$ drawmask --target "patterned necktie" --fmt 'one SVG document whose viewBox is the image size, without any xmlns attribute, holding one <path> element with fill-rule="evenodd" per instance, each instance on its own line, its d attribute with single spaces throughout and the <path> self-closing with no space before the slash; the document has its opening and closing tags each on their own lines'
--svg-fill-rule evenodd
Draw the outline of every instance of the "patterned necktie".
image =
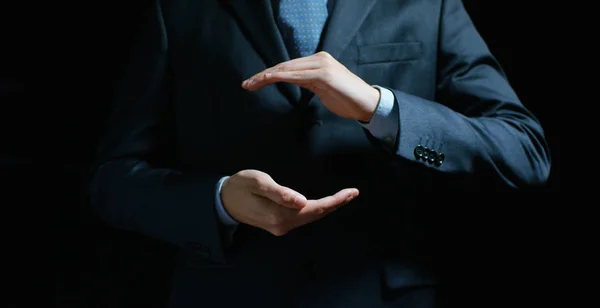
<svg viewBox="0 0 600 308">
<path fill-rule="evenodd" d="M 327 0 L 279 0 L 279 13 L 277 19 L 277 23 L 281 32 L 291 58 L 295 58 L 309 56 L 315 53 L 320 41 L 322 31 L 328 17 Z"/>
</svg>

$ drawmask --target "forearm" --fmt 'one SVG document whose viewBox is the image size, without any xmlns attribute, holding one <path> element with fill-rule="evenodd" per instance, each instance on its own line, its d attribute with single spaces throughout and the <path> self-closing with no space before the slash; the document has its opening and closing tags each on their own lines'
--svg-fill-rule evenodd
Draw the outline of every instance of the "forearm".
<svg viewBox="0 0 600 308">
<path fill-rule="evenodd" d="M 417 97 L 394 89 L 394 94 L 398 103 L 399 132 L 394 154 L 408 160 L 422 163 L 426 168 L 433 168 L 443 173 L 468 175 L 473 177 L 492 175 L 498 180 L 511 187 L 518 187 L 543 184 L 547 178 L 550 164 L 541 127 L 520 104 L 495 101 L 496 109 L 491 106 L 488 115 L 468 116 L 455 111 L 442 104 Z"/>
<path fill-rule="evenodd" d="M 547 144 L 541 124 L 521 102 L 512 88 L 498 63 L 475 28 L 460 0 L 445 0 L 442 5 L 440 30 L 438 40 L 438 73 L 436 84 L 435 102 L 396 89 L 392 89 L 397 105 L 398 132 L 394 150 L 389 152 L 395 157 L 418 163 L 427 168 L 449 175 L 457 175 L 475 182 L 495 182 L 510 187 L 521 187 L 544 184 L 549 174 L 551 163 Z"/>
<path fill-rule="evenodd" d="M 223 253 L 214 203 L 215 185 L 221 176 L 208 176 L 196 177 L 186 176 L 176 170 L 152 168 L 147 162 L 135 159 L 120 159 L 109 161 L 99 166 L 94 173 L 91 192 L 92 207 L 100 218 L 117 228 L 127 229 L 153 237 L 193 251 L 206 258 L 216 262 L 223 262 Z"/>
</svg>

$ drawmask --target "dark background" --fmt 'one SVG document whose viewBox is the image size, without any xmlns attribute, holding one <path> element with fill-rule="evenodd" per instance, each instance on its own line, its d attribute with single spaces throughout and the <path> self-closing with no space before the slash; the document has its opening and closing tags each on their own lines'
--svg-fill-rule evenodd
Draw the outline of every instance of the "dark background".
<svg viewBox="0 0 600 308">
<path fill-rule="evenodd" d="M 8 259 L 2 262 L 10 296 L 4 300 L 11 304 L 48 300 L 61 305 L 88 306 L 92 303 L 114 306 L 125 293 L 143 292 L 145 286 L 159 288 L 163 277 L 168 277 L 168 271 L 149 272 L 145 269 L 158 267 L 165 257 L 158 252 L 161 246 L 137 235 L 102 228 L 87 223 L 85 181 L 95 144 L 108 111 L 112 85 L 127 54 L 129 45 L 137 30 L 139 17 L 148 1 L 113 1 L 35 5 L 11 5 L 2 10 L 0 72 L 0 203 L 2 221 L 3 253 Z M 558 286 L 553 282 L 563 269 L 548 267 L 558 244 L 558 231 L 552 222 L 563 214 L 549 204 L 560 192 L 560 137 L 559 108 L 564 99 L 565 84 L 560 79 L 555 59 L 560 57 L 554 41 L 565 30 L 552 19 L 557 9 L 545 3 L 543 8 L 523 1 L 465 0 L 465 4 L 480 32 L 500 62 L 523 102 L 541 121 L 550 145 L 553 164 L 550 179 L 545 187 L 538 191 L 496 196 L 494 203 L 481 204 L 472 196 L 457 206 L 458 211 L 478 221 L 456 235 L 470 238 L 479 233 L 478 246 L 466 240 L 463 248 L 471 255 L 456 265 L 464 267 L 464 284 L 461 289 L 477 298 L 506 303 L 518 302 L 520 306 L 546 299 Z M 127 251 L 131 245 L 143 246 L 143 255 Z"/>
</svg>

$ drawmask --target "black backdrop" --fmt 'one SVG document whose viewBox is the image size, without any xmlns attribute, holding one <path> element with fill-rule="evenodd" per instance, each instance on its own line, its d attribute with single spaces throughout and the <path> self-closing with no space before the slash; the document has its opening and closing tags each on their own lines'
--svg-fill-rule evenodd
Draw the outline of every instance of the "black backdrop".
<svg viewBox="0 0 600 308">
<path fill-rule="evenodd" d="M 95 3 L 19 4 L 4 8 L 2 53 L 0 61 L 0 202 L 4 253 L 8 258 L 3 264 L 11 296 L 5 300 L 13 304 L 39 300 L 78 306 L 84 301 L 114 306 L 126 292 L 142 292 L 144 286 L 159 287 L 167 272 L 154 274 L 151 278 L 143 276 L 147 267 L 161 264 L 162 256 L 141 262 L 138 255 L 132 254 L 125 249 L 132 243 L 144 246 L 147 253 L 160 249 L 147 239 L 86 224 L 85 177 L 102 124 L 107 114 L 112 85 L 127 54 L 127 48 L 138 27 L 139 14 L 148 1 L 113 1 Z M 543 190 L 497 197 L 498 203 L 461 208 L 466 215 L 509 221 L 510 227 L 487 236 L 472 258 L 460 265 L 465 266 L 463 292 L 483 299 L 510 303 L 517 300 L 534 303 L 550 295 L 546 265 L 555 248 L 557 231 L 551 221 L 560 215 L 549 203 L 559 191 L 560 147 L 559 104 L 563 94 L 552 59 L 558 56 L 552 44 L 559 30 L 553 20 L 552 7 L 528 7 L 521 1 L 464 0 L 465 4 L 480 32 L 503 66 L 512 84 L 523 101 L 541 120 L 551 147 L 553 163 L 550 181 Z M 465 230 L 461 235 L 470 235 L 479 231 Z M 552 277 L 562 270 L 554 267 Z M 485 265 L 486 275 L 477 270 Z M 501 223 L 487 228 L 505 226 Z"/>
</svg>

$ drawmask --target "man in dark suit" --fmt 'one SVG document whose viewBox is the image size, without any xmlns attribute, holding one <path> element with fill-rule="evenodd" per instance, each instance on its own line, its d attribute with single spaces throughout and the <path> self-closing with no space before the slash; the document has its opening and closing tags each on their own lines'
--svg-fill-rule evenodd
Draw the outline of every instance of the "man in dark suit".
<svg viewBox="0 0 600 308">
<path fill-rule="evenodd" d="M 243 305 L 262 307 L 433 307 L 439 304 L 439 274 L 435 268 L 435 242 L 429 239 L 437 209 L 422 192 L 526 187 L 545 183 L 549 173 L 550 160 L 542 128 L 537 120 L 520 102 L 468 16 L 460 0 L 336 0 L 291 0 L 269 1 L 218 0 L 155 2 L 123 80 L 92 182 L 92 205 L 101 218 L 119 228 L 129 229 L 173 244 L 180 248 L 171 293 L 171 307 L 232 307 Z"/>
</svg>

